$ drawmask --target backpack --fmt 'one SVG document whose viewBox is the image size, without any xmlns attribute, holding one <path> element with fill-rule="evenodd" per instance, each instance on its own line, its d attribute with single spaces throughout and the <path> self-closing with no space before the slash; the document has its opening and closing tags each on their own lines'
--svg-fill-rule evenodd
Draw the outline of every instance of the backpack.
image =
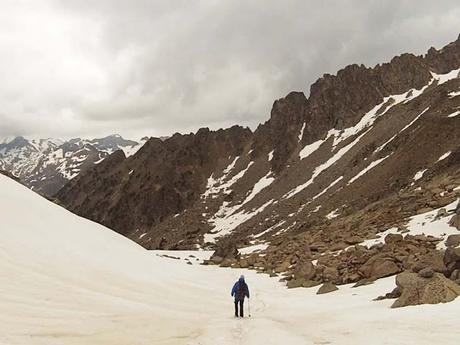
<svg viewBox="0 0 460 345">
<path fill-rule="evenodd" d="M 236 293 L 236 299 L 239 300 L 244 300 L 246 293 L 247 286 L 245 282 L 240 282 L 238 285 L 238 287 Z"/>
</svg>

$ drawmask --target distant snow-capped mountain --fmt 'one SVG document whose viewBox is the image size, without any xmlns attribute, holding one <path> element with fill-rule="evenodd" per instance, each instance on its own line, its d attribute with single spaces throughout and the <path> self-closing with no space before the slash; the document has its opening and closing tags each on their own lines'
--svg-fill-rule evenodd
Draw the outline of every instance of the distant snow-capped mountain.
<svg viewBox="0 0 460 345">
<path fill-rule="evenodd" d="M 139 142 L 125 139 L 118 135 L 111 135 L 103 138 L 91 139 L 74 138 L 66 141 L 54 138 L 42 139 L 28 139 L 21 136 L 0 138 L 0 170 L 5 170 L 16 176 L 26 185 L 37 192 L 46 196 L 52 196 L 68 181 L 76 176 L 82 171 L 102 161 L 105 157 L 118 150 L 122 150 L 126 156 L 132 155 L 146 142 L 147 138 L 142 138 Z"/>
</svg>

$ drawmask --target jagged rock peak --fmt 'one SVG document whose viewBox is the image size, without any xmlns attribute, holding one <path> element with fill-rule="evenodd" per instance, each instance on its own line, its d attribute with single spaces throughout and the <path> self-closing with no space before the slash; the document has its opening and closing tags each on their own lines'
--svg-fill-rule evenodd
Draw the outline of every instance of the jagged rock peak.
<svg viewBox="0 0 460 345">
<path fill-rule="evenodd" d="M 433 47 L 430 48 L 424 58 L 426 62 L 434 72 L 441 74 L 446 73 L 458 67 L 460 63 L 460 34 L 456 41 L 450 43 L 444 47 L 438 50 Z"/>
<path fill-rule="evenodd" d="M 325 137 L 326 132 L 332 128 L 340 130 L 354 126 L 364 114 L 383 101 L 384 97 L 402 94 L 412 89 L 418 90 L 428 85 L 432 79 L 432 72 L 439 73 L 447 73 L 460 65 L 459 42 L 458 40 L 439 50 L 431 49 L 425 57 L 407 53 L 394 57 L 390 62 L 377 65 L 373 68 L 362 65 L 352 64 L 338 71 L 336 75 L 325 74 L 311 85 L 308 100 L 301 92 L 291 92 L 285 97 L 274 102 L 269 123 L 271 139 L 274 151 L 273 153 L 272 168 L 275 173 L 279 173 L 285 167 L 296 150 L 299 139 L 304 144 L 312 143 Z"/>
</svg>

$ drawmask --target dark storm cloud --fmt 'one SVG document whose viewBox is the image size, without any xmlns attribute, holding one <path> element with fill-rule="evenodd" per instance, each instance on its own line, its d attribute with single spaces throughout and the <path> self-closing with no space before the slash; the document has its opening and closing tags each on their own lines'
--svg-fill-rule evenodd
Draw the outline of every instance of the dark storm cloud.
<svg viewBox="0 0 460 345">
<path fill-rule="evenodd" d="M 242 1 L 166 1 L 58 0 L 26 2 L 6 1 L 0 5 L 0 55 L 0 73 L 4 82 L 0 87 L 0 135 L 27 134 L 46 136 L 89 136 L 120 132 L 128 136 L 163 135 L 178 131 L 191 131 L 203 126 L 214 128 L 229 126 L 236 123 L 253 127 L 268 119 L 272 102 L 293 90 L 300 90 L 308 94 L 309 85 L 324 73 L 333 73 L 351 63 L 374 65 L 406 51 L 422 54 L 432 45 L 439 47 L 455 39 L 459 30 L 460 6 L 457 1 Z"/>
</svg>

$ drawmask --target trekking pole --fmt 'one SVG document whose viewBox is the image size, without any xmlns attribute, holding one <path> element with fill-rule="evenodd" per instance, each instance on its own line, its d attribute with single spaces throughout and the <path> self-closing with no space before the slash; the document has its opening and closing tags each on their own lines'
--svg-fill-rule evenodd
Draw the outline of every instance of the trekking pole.
<svg viewBox="0 0 460 345">
<path fill-rule="evenodd" d="M 250 300 L 248 297 L 248 312 L 250 318 L 251 316 L 250 301 Z"/>
</svg>

